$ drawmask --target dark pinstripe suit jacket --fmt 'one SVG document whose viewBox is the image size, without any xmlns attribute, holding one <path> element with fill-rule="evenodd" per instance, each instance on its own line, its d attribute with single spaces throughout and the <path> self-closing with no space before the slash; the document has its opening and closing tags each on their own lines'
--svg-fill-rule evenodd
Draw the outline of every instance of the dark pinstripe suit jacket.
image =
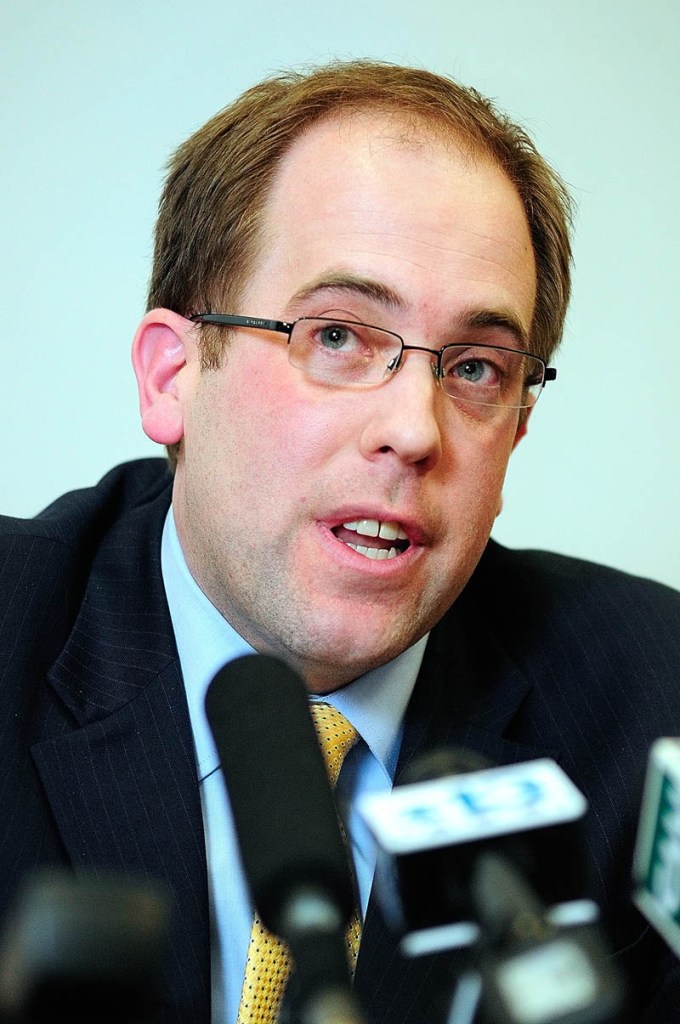
<svg viewBox="0 0 680 1024">
<path fill-rule="evenodd" d="M 35 520 L 0 519 L 0 915 L 26 872 L 39 865 L 107 866 L 164 879 L 175 897 L 173 958 L 168 968 L 163 1021 L 202 1024 L 209 1022 L 209 933 L 204 842 L 190 728 L 175 644 L 160 573 L 160 534 L 170 495 L 170 480 L 162 460 L 147 460 L 115 469 L 96 488 L 66 495 Z M 402 766 L 418 752 L 446 742 L 466 746 L 504 763 L 548 755 L 557 759 L 589 799 L 588 853 L 595 868 L 595 893 L 608 915 L 615 944 L 646 1009 L 636 1019 L 662 1024 L 680 1021 L 680 970 L 629 904 L 630 861 L 644 770 L 651 740 L 661 735 L 680 735 L 680 596 L 658 585 L 574 560 L 537 552 L 511 553 L 491 543 L 465 592 L 431 635 L 406 721 Z M 442 960 L 403 962 L 375 907 L 369 907 L 356 980 L 375 1024 L 433 1024 L 440 1014 Z"/>
</svg>

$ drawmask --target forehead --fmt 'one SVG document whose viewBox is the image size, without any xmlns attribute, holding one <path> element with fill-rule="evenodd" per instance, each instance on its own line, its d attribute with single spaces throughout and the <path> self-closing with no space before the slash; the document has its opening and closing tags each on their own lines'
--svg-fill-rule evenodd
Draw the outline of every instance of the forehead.
<svg viewBox="0 0 680 1024">
<path fill-rule="evenodd" d="M 535 270 L 531 239 L 524 209 L 512 181 L 490 159 L 427 127 L 391 114 L 366 112 L 319 122 L 298 138 L 279 165 L 264 212 L 262 258 L 251 285 L 255 288 L 275 282 L 292 297 L 307 284 L 332 272 L 359 274 L 378 281 L 416 301 L 427 302 L 436 288 L 444 289 L 443 299 L 456 298 L 461 287 L 483 292 L 486 285 L 508 294 L 497 298 L 521 305 L 524 318 L 530 321 L 535 295 Z"/>
</svg>

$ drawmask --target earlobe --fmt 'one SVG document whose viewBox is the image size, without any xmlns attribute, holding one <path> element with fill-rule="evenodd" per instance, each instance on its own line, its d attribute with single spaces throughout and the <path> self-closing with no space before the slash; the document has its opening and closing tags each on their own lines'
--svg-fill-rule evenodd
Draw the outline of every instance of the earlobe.
<svg viewBox="0 0 680 1024">
<path fill-rule="evenodd" d="M 177 384 L 178 377 L 187 362 L 186 344 L 187 322 L 182 316 L 165 309 L 156 309 L 147 313 L 139 325 L 133 341 L 132 360 L 138 386 L 142 426 L 148 437 L 161 444 L 170 445 L 179 442 L 183 438 L 184 426 L 183 407 Z"/>
</svg>

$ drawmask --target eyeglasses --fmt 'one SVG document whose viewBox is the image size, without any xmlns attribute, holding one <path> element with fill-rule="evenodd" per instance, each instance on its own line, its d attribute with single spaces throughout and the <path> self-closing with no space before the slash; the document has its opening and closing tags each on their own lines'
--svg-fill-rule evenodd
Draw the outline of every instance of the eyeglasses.
<svg viewBox="0 0 680 1024">
<path fill-rule="evenodd" d="M 446 394 L 461 405 L 490 410 L 501 408 L 529 408 L 534 405 L 546 383 L 556 378 L 556 369 L 547 366 L 544 360 L 528 352 L 506 347 L 470 343 L 445 345 L 438 350 L 406 344 L 400 336 L 390 331 L 366 324 L 323 317 L 317 318 L 303 317 L 291 322 L 216 313 L 196 313 L 187 318 L 198 323 L 272 331 L 288 335 L 289 362 L 312 380 L 329 386 L 356 388 L 379 384 L 394 375 L 401 368 L 404 351 L 423 351 L 437 357 L 432 367 L 435 378 Z"/>
</svg>

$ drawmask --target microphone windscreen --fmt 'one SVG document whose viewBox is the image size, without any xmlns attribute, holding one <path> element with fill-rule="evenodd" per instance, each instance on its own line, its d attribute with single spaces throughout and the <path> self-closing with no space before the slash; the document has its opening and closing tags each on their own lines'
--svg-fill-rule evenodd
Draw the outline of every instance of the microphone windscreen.
<svg viewBox="0 0 680 1024">
<path fill-rule="evenodd" d="M 65 1021 L 77 1024 L 94 1021 L 123 1024 L 155 1019 L 163 969 L 169 950 L 171 904 L 168 893 L 161 887 L 145 880 L 99 871 L 81 872 L 76 878 L 68 870 L 50 869 L 30 875 L 21 892 L 0 941 L 0 1020 L 37 1023 Z"/>
<path fill-rule="evenodd" d="M 316 885 L 330 895 L 347 922 L 354 906 L 352 877 L 328 776 L 308 706 L 306 690 L 300 678 L 282 660 L 266 655 L 249 655 L 228 663 L 219 671 L 209 686 L 206 698 L 206 712 L 224 773 L 243 862 L 253 900 L 262 920 L 269 929 L 280 935 L 279 916 L 291 894 L 300 886 Z"/>
</svg>

